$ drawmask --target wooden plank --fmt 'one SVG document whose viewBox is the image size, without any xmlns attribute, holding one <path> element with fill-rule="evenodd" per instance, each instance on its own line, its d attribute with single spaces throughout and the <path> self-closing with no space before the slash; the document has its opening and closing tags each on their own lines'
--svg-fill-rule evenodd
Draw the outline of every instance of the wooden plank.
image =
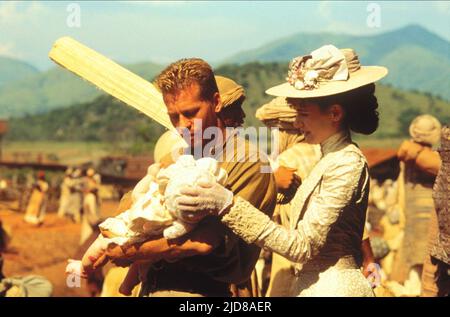
<svg viewBox="0 0 450 317">
<path fill-rule="evenodd" d="M 170 130 L 174 130 L 169 117 L 160 92 L 149 82 L 121 66 L 110 59 L 69 37 L 62 37 L 55 42 L 48 56 L 56 63 L 93 84 L 102 90 L 118 99 L 128 105 L 138 110 Z"/>
</svg>

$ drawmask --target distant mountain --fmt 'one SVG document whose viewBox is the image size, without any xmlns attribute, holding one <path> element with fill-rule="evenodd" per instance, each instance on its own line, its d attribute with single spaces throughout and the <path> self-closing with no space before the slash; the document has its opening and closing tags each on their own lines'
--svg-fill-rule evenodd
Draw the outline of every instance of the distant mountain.
<svg viewBox="0 0 450 317">
<path fill-rule="evenodd" d="M 13 82 L 18 80 L 23 79 L 38 73 L 38 69 L 22 61 L 7 57 L 0 56 L 0 87 L 5 84 Z"/>
<path fill-rule="evenodd" d="M 0 117 L 16 117 L 47 112 L 51 110 L 90 101 L 103 94 L 103 92 L 97 89 L 92 85 L 66 70 L 59 67 L 55 67 L 44 73 L 38 73 L 23 79 L 0 86 Z M 125 65 L 126 68 L 147 79 L 151 79 L 162 70 L 163 66 L 152 63 L 138 63 L 140 64 Z"/>
<path fill-rule="evenodd" d="M 325 44 L 333 44 L 341 48 L 352 47 L 357 51 L 363 64 L 376 64 L 388 66 L 390 73 L 382 82 L 399 88 L 424 92 L 450 100 L 450 43 L 420 26 L 413 25 L 374 36 L 356 36 L 328 33 L 301 33 L 275 41 L 259 48 L 234 55 L 222 63 L 218 70 L 236 69 L 232 64 L 247 65 L 246 68 L 251 67 L 253 61 L 264 62 L 273 62 L 272 66 L 268 63 L 252 84 L 256 90 L 250 89 L 246 93 L 259 98 L 249 98 L 248 100 L 255 103 L 268 98 L 264 93 L 264 89 L 272 85 L 283 81 L 286 74 L 288 61 L 299 54 L 307 53 Z M 103 94 L 100 90 L 60 67 L 55 67 L 46 72 L 40 73 L 29 64 L 0 56 L 0 117 L 17 117 L 48 112 L 55 109 L 88 102 Z M 151 62 L 124 66 L 150 80 L 164 67 Z M 241 78 L 245 81 L 256 73 L 247 75 L 243 73 Z M 242 72 L 237 68 L 236 73 Z"/>
<path fill-rule="evenodd" d="M 418 25 L 411 25 L 393 31 L 371 36 L 354 36 L 342 34 L 324 33 L 301 33 L 272 42 L 259 48 L 236 54 L 225 60 L 222 64 L 233 63 L 243 64 L 254 61 L 267 62 L 286 62 L 285 68 L 287 73 L 287 62 L 296 56 L 308 53 L 324 44 L 332 44 L 340 48 L 354 48 L 358 54 L 362 63 L 368 65 L 375 64 L 389 67 L 390 73 L 382 82 L 392 84 L 398 88 L 413 89 L 439 95 L 450 100 L 450 43 Z"/>
<path fill-rule="evenodd" d="M 10 121 L 10 131 L 6 137 L 8 141 L 23 140 L 91 141 L 98 141 L 113 144 L 116 149 L 119 145 L 129 153 L 137 153 L 142 150 L 149 150 L 164 129 L 163 127 L 130 107 L 126 106 L 111 96 L 103 95 L 88 103 L 74 105 L 63 109 L 57 109 L 44 114 L 15 118 Z M 376 95 L 379 103 L 380 123 L 379 130 L 369 138 L 388 138 L 408 135 L 408 127 L 412 119 L 419 114 L 428 113 L 434 115 L 443 123 L 450 124 L 450 103 L 429 94 L 406 91 L 384 85 L 377 85 Z M 215 69 L 216 74 L 231 77 L 245 87 L 247 97 L 243 107 L 246 114 L 246 126 L 259 126 L 263 124 L 255 118 L 256 109 L 273 98 L 264 93 L 265 89 L 279 82 L 284 76 L 284 63 L 250 63 L 241 65 L 228 65 Z"/>
</svg>

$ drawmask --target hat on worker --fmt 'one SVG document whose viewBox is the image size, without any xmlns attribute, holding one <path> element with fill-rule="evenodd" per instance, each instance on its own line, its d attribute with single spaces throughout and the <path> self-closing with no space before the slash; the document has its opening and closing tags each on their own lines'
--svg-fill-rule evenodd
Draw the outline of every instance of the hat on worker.
<svg viewBox="0 0 450 317">
<path fill-rule="evenodd" d="M 224 108 L 228 107 L 234 104 L 236 101 L 241 100 L 242 103 L 246 99 L 244 88 L 231 79 L 223 76 L 216 75 L 215 78 L 219 91 L 222 102 Z"/>
<path fill-rule="evenodd" d="M 418 143 L 422 143 L 432 145 L 436 144 L 439 140 L 441 131 L 441 124 L 438 119 L 433 116 L 426 114 L 420 115 L 414 119 L 411 123 L 409 128 L 409 132 L 414 141 Z"/>
<path fill-rule="evenodd" d="M 339 49 L 332 45 L 325 45 L 306 55 L 295 57 L 290 63 L 286 82 L 270 88 L 265 92 L 270 95 L 294 98 L 311 98 L 327 96 L 341 93 L 355 89 L 380 80 L 388 74 L 387 68 L 380 66 L 361 66 L 357 53 L 352 49 Z"/>
<path fill-rule="evenodd" d="M 276 97 L 256 110 L 256 118 L 263 122 L 267 127 L 274 127 L 286 130 L 299 130 L 294 127 L 294 123 L 296 119 L 297 112 L 287 101 L 285 97 Z"/>
</svg>

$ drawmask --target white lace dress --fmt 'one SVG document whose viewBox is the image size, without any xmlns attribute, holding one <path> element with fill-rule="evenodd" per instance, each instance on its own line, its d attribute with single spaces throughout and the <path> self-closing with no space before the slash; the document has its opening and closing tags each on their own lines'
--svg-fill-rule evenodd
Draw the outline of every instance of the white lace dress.
<svg viewBox="0 0 450 317">
<path fill-rule="evenodd" d="M 333 135 L 321 144 L 322 158 L 302 184 L 293 199 L 290 218 L 290 230 L 271 221 L 269 217 L 259 211 L 242 198 L 236 197 L 234 205 L 228 213 L 223 216 L 222 222 L 248 243 L 254 243 L 261 247 L 267 248 L 285 257 L 294 263 L 290 296 L 374 296 L 371 286 L 362 274 L 359 264 L 361 257 L 361 241 L 364 227 L 369 191 L 369 177 L 366 159 L 356 145 L 352 144 L 349 133 L 345 132 Z"/>
</svg>

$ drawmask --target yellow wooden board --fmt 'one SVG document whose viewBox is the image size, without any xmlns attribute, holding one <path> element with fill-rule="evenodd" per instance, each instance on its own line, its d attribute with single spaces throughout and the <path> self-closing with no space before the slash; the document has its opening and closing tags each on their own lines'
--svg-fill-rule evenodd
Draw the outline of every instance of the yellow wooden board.
<svg viewBox="0 0 450 317">
<path fill-rule="evenodd" d="M 55 42 L 48 56 L 56 63 L 93 84 L 102 90 L 130 106 L 138 110 L 170 130 L 175 130 L 170 120 L 160 92 L 149 82 L 121 66 L 110 59 L 69 37 L 62 37 Z"/>
</svg>

